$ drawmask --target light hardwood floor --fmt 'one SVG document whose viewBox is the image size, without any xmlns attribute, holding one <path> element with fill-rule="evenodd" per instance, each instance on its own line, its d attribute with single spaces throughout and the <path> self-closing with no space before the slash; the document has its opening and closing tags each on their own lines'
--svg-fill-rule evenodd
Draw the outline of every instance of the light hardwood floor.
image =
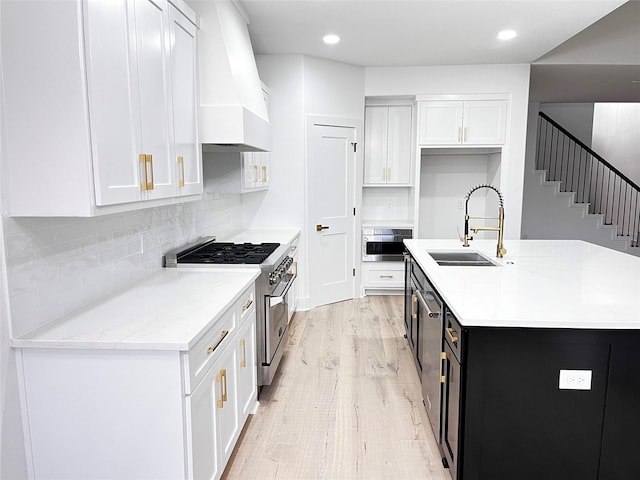
<svg viewBox="0 0 640 480">
<path fill-rule="evenodd" d="M 450 480 L 449 472 L 443 468 L 423 405 L 419 379 L 404 334 L 402 296 L 369 296 L 364 298 L 325 306 L 306 312 L 298 312 L 292 321 L 283 359 L 273 384 L 262 389 L 258 413 L 250 417 L 224 474 L 223 479 L 279 479 L 286 480 L 323 479 L 411 479 Z"/>
</svg>

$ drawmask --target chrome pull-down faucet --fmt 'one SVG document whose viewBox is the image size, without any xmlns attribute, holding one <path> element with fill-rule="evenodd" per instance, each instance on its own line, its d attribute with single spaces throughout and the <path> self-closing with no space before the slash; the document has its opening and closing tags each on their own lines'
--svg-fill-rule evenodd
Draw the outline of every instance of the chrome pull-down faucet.
<svg viewBox="0 0 640 480">
<path fill-rule="evenodd" d="M 498 189 L 490 185 L 478 185 L 470 190 L 465 197 L 465 218 L 464 229 L 463 246 L 466 247 L 470 246 L 469 241 L 473 239 L 469 234 L 469 229 L 474 233 L 481 231 L 497 231 L 498 233 L 497 253 L 496 254 L 497 258 L 502 258 L 507 252 L 503 245 L 504 225 L 504 215 L 503 198 Z M 475 191 L 482 188 L 487 188 L 496 192 L 499 200 L 499 212 L 498 217 L 470 217 L 468 213 L 468 203 L 471 196 Z M 498 227 L 469 227 L 469 221 L 471 218 L 476 219 L 498 219 Z"/>
</svg>

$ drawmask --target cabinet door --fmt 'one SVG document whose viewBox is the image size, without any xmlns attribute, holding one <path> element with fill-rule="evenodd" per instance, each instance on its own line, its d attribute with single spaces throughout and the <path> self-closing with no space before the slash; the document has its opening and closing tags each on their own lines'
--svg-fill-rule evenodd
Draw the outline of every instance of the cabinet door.
<svg viewBox="0 0 640 480">
<path fill-rule="evenodd" d="M 505 139 L 506 119 L 506 101 L 464 101 L 463 128 L 463 143 L 477 145 L 499 145 L 504 144 Z"/>
<path fill-rule="evenodd" d="M 173 105 L 174 146 L 174 159 L 177 163 L 177 177 L 178 191 L 180 195 L 201 194 L 203 189 L 201 153 L 197 141 L 196 48 L 196 26 L 171 4 L 170 12 L 172 101 Z"/>
<path fill-rule="evenodd" d="M 444 453 L 453 479 L 457 479 L 458 461 L 459 435 L 460 413 L 461 367 L 450 346 L 445 341 L 445 353 L 446 357 L 444 371 L 446 380 L 443 388 L 442 411 L 442 441 Z"/>
<path fill-rule="evenodd" d="M 410 106 L 394 106 L 388 108 L 388 147 L 387 170 L 387 183 L 405 185 L 410 184 L 411 180 L 411 141 L 412 123 L 411 112 L 412 110 Z"/>
<path fill-rule="evenodd" d="M 124 0 L 115 0 L 108 2 L 92 1 L 86 2 L 84 11 L 89 103 L 96 205 L 105 205 L 129 202 L 140 200 L 142 196 L 138 156 L 141 152 L 138 140 L 140 133 L 139 119 L 135 116 L 138 109 L 137 100 L 132 93 L 133 85 L 137 80 L 131 49 L 133 31 L 127 16 L 131 13 L 131 4 Z"/>
<path fill-rule="evenodd" d="M 238 351 L 237 356 L 237 376 L 238 386 L 237 390 L 240 420 L 240 426 L 257 404 L 257 372 L 256 349 L 256 334 L 255 311 L 251 316 L 238 333 L 237 347 Z"/>
<path fill-rule="evenodd" d="M 463 102 L 459 101 L 444 101 L 440 102 L 419 102 L 419 144 L 424 145 L 449 145 L 460 144 L 462 139 L 462 134 Z"/>
<path fill-rule="evenodd" d="M 258 165 L 259 163 L 260 181 L 259 186 L 263 188 L 268 188 L 270 180 L 270 164 L 271 152 L 257 152 L 255 155 L 259 158 Z"/>
<path fill-rule="evenodd" d="M 221 464 L 225 465 L 231 454 L 240 432 L 240 428 L 238 410 L 238 385 L 237 380 L 238 348 L 230 345 L 221 355 L 213 368 L 217 372 L 216 391 L 216 418 L 218 446 Z"/>
<path fill-rule="evenodd" d="M 388 150 L 387 139 L 389 111 L 388 107 L 365 107 L 365 140 L 364 163 L 364 184 L 380 184 L 386 182 L 387 174 L 387 160 Z"/>
<path fill-rule="evenodd" d="M 189 414 L 191 437 L 191 453 L 189 457 L 189 478 L 212 480 L 220 477 L 223 464 L 218 453 L 217 428 L 217 401 L 221 400 L 221 391 L 218 386 L 219 382 L 218 371 L 214 366 L 187 399 L 187 406 Z"/>
<path fill-rule="evenodd" d="M 171 157 L 171 140 L 173 133 L 170 129 L 169 114 L 169 101 L 170 97 L 169 78 L 168 4 L 160 0 L 134 0 L 135 54 L 137 73 L 136 95 L 139 99 L 139 111 L 141 138 L 141 153 L 151 155 L 151 178 L 147 177 L 147 181 L 152 187 L 146 192 L 149 199 L 173 197 L 177 193 L 174 181 L 175 162 Z"/>
<path fill-rule="evenodd" d="M 242 166 L 241 164 L 242 174 L 242 190 L 249 189 L 254 189 L 258 183 L 259 177 L 259 168 L 255 160 L 255 152 L 244 152 L 241 154 L 242 160 L 241 158 Z"/>
</svg>

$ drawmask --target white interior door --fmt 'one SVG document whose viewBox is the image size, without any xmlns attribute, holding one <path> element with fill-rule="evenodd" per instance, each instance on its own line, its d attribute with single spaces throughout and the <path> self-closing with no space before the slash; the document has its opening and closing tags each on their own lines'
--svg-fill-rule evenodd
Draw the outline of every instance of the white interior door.
<svg viewBox="0 0 640 480">
<path fill-rule="evenodd" d="M 355 281 L 354 272 L 354 225 L 355 189 L 354 185 L 356 160 L 355 146 L 356 140 L 356 126 L 328 125 L 310 121 L 307 141 L 307 178 L 309 233 L 309 253 L 310 295 L 312 304 L 318 306 L 353 298 Z"/>
</svg>

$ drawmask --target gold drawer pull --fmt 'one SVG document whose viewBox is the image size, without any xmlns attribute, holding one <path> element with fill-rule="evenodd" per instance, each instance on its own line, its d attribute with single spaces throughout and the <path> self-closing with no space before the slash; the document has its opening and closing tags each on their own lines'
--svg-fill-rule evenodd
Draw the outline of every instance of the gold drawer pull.
<svg viewBox="0 0 640 480">
<path fill-rule="evenodd" d="M 456 343 L 457 343 L 459 339 L 457 335 L 453 328 L 449 327 L 450 328 L 446 328 L 446 332 L 451 342 Z M 454 332 L 455 332 L 455 334 L 454 336 Z"/>
<path fill-rule="evenodd" d="M 267 182 L 267 168 L 266 166 L 262 166 L 262 182 L 265 183 Z"/>
<path fill-rule="evenodd" d="M 240 345 L 242 352 L 242 358 L 240 361 L 240 367 L 245 369 L 246 365 L 246 345 L 245 339 L 240 339 Z"/>
<path fill-rule="evenodd" d="M 383 278 L 392 279 L 393 277 L 393 275 L 380 275 L 379 278 Z"/>
<path fill-rule="evenodd" d="M 223 330 L 221 333 L 220 337 L 216 344 L 212 346 L 208 347 L 207 352 L 209 354 L 213 353 L 215 350 L 220 344 L 228 334 L 230 332 L 227 330 Z"/>
<path fill-rule="evenodd" d="M 257 183 L 259 181 L 258 178 L 258 165 L 253 165 L 254 175 L 254 183 Z"/>
<path fill-rule="evenodd" d="M 253 303 L 253 301 L 252 299 L 248 299 L 248 301 L 242 306 L 242 310 L 245 311 L 249 309 Z"/>
</svg>

